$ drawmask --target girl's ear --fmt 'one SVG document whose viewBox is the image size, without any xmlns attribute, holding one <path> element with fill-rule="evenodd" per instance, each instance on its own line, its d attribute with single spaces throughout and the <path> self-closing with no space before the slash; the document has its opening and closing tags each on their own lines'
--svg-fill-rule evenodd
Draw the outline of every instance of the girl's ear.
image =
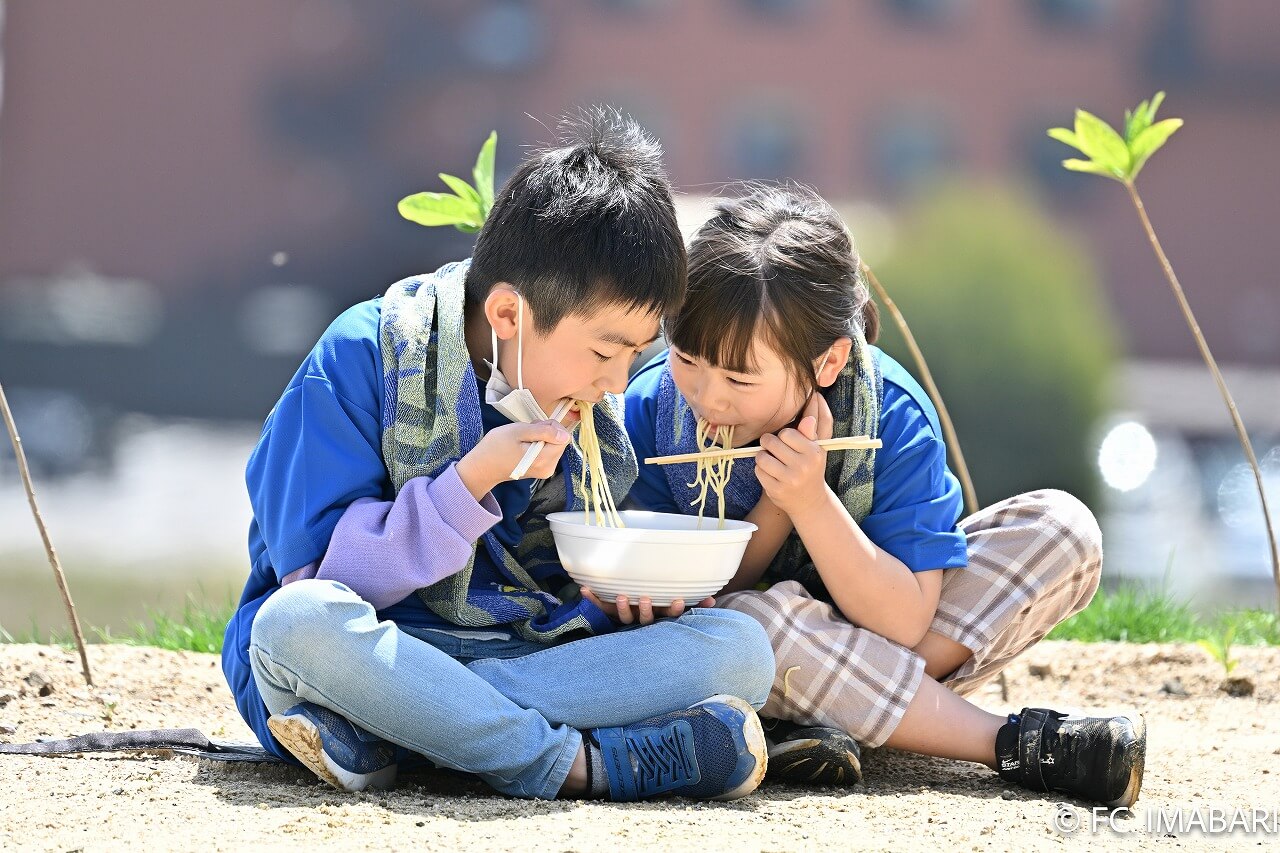
<svg viewBox="0 0 1280 853">
<path fill-rule="evenodd" d="M 484 303 L 484 310 L 487 321 L 494 329 L 499 339 L 509 340 L 517 336 L 519 313 L 522 309 L 522 301 L 512 287 L 500 281 L 491 290 Z"/>
<path fill-rule="evenodd" d="M 848 361 L 852 348 L 852 340 L 848 337 L 841 337 L 836 341 L 822 358 L 816 376 L 816 384 L 820 387 L 829 387 L 834 383 Z"/>
</svg>

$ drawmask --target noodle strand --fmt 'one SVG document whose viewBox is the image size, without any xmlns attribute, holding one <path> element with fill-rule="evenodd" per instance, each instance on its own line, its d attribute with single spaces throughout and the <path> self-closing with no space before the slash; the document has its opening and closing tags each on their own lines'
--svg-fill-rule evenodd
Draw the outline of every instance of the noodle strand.
<svg viewBox="0 0 1280 853">
<path fill-rule="evenodd" d="M 714 491 L 717 497 L 719 522 L 718 529 L 723 529 L 725 520 L 725 508 L 724 493 L 730 478 L 734 460 L 725 456 L 713 459 L 699 459 L 696 463 L 696 473 L 694 482 L 687 484 L 692 488 L 700 488 L 699 495 L 691 504 L 698 507 L 699 529 L 705 512 L 705 506 L 709 491 Z M 699 418 L 695 438 L 699 453 L 705 452 L 719 446 L 729 450 L 733 445 L 734 426 L 716 426 L 715 435 L 710 435 L 709 423 Z"/>
<path fill-rule="evenodd" d="M 577 446 L 583 461 L 580 483 L 584 499 L 584 524 L 592 526 L 594 514 L 594 526 L 625 527 L 608 484 L 598 435 L 595 428 L 592 403 L 580 400 L 575 403 L 580 416 Z"/>
</svg>

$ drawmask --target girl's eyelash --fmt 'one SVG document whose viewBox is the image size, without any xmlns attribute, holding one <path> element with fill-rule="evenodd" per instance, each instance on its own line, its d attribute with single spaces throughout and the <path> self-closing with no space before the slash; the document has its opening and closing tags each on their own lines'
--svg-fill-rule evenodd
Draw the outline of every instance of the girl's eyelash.
<svg viewBox="0 0 1280 853">
<path fill-rule="evenodd" d="M 746 382 L 731 377 L 727 377 L 728 381 L 735 386 L 746 388 L 753 387 L 754 383 Z M 673 353 L 680 362 L 688 366 L 696 366 L 692 360 L 681 354 L 677 353 Z"/>
<path fill-rule="evenodd" d="M 611 357 L 600 353 L 593 350 L 594 354 L 600 362 L 607 362 L 611 360 Z"/>
</svg>

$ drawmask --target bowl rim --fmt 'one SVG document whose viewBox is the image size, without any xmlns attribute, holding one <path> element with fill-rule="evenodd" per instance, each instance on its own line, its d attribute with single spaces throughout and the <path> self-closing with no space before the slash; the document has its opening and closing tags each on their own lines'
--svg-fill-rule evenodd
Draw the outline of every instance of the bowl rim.
<svg viewBox="0 0 1280 853">
<path fill-rule="evenodd" d="M 583 514 L 581 510 L 553 512 L 547 515 L 553 535 L 558 534 L 574 538 L 620 542 L 642 542 L 648 544 L 721 544 L 740 543 L 749 539 L 758 528 L 755 524 L 742 520 L 726 519 L 726 528 L 694 529 L 614 528 L 584 524 L 582 520 Z M 629 509 L 619 511 L 625 517 L 629 515 L 693 517 L 683 514 Z M 713 517 L 710 521 L 719 521 Z"/>
</svg>

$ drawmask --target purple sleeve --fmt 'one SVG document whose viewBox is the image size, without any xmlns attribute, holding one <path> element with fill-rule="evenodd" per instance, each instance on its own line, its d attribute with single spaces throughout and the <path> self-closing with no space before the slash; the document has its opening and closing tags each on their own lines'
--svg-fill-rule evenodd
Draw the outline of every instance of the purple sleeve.
<svg viewBox="0 0 1280 853">
<path fill-rule="evenodd" d="M 286 582 L 308 576 L 341 582 L 379 610 L 395 604 L 420 588 L 426 587 L 462 569 L 471 555 L 475 541 L 501 519 L 501 510 L 491 493 L 478 503 L 451 466 L 437 478 L 418 477 L 407 482 L 393 502 L 361 497 L 348 506 L 338 522 L 327 549 L 314 576 L 303 566 L 300 577 L 287 577 Z"/>
</svg>

